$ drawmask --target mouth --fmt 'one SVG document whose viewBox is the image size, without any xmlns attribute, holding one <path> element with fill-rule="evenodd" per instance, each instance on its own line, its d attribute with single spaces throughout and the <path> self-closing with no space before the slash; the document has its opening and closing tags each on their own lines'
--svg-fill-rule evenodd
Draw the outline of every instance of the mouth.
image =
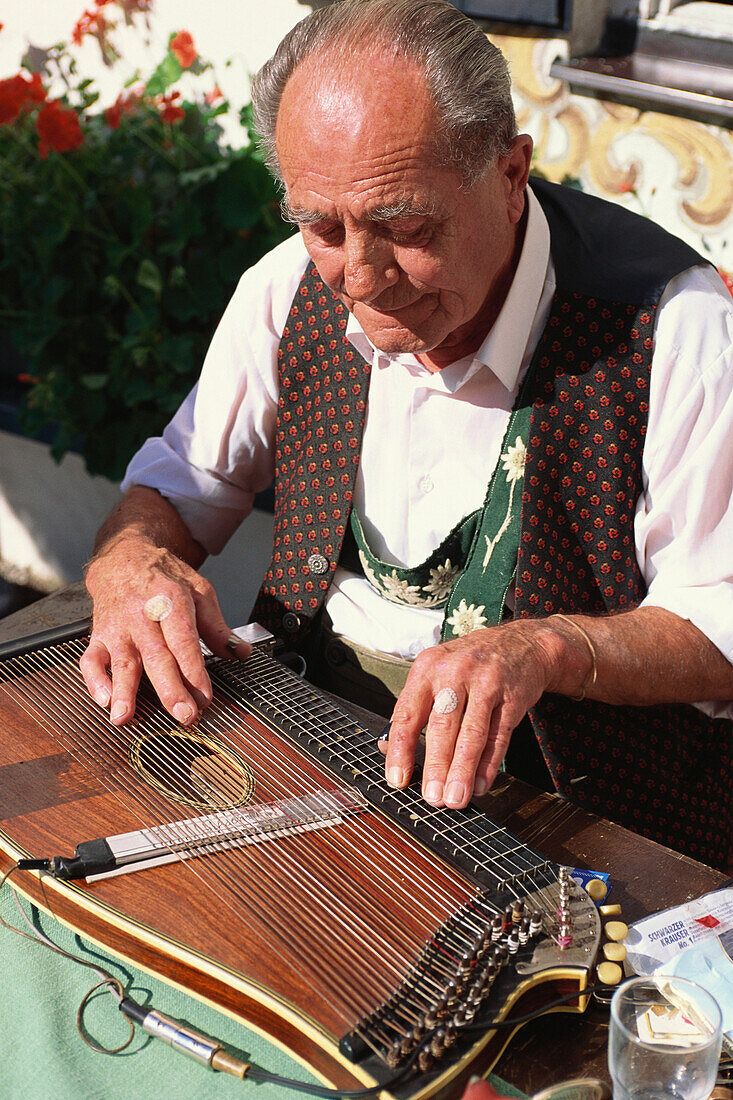
<svg viewBox="0 0 733 1100">
<path fill-rule="evenodd" d="M 352 308 L 357 307 L 361 307 L 367 309 L 371 312 L 384 316 L 393 317 L 398 317 L 402 314 L 413 310 L 426 300 L 430 295 L 423 293 L 405 303 L 395 304 L 388 304 L 377 301 L 361 302 L 354 302 Z"/>
</svg>

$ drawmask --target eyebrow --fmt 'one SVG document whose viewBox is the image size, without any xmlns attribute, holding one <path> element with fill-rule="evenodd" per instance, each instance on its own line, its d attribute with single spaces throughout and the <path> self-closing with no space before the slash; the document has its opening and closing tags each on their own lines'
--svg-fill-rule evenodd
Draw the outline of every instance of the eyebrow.
<svg viewBox="0 0 733 1100">
<path fill-rule="evenodd" d="M 432 204 L 423 204 L 411 199 L 404 199 L 391 204 L 384 204 L 371 209 L 366 213 L 366 219 L 375 222 L 387 222 L 407 217 L 433 217 L 436 213 L 436 207 Z M 281 212 L 284 219 L 289 222 L 298 225 L 311 225 L 328 220 L 328 216 L 320 212 L 304 208 L 292 206 L 286 196 L 281 202 Z"/>
</svg>

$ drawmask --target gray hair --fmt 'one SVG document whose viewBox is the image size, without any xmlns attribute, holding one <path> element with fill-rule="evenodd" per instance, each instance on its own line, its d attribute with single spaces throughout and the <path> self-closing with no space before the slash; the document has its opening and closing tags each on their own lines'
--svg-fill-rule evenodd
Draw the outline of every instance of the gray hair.
<svg viewBox="0 0 733 1100">
<path fill-rule="evenodd" d="M 490 43 L 483 30 L 445 0 L 341 0 L 308 15 L 287 34 L 272 57 L 255 76 L 252 87 L 254 123 L 267 164 L 275 176 L 283 182 L 275 145 L 275 131 L 280 101 L 288 80 L 300 63 L 316 54 L 330 55 L 342 63 L 363 54 L 365 48 L 378 48 L 395 59 L 411 61 L 423 67 L 428 91 L 442 125 L 436 137 L 436 162 L 460 171 L 465 186 L 471 187 L 496 157 L 506 154 L 517 131 L 506 62 L 500 51 Z"/>
</svg>

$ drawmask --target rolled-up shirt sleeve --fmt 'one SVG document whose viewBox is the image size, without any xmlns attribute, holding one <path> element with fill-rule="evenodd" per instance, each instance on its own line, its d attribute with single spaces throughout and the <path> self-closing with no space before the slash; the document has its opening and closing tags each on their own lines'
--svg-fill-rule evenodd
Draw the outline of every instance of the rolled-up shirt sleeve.
<svg viewBox="0 0 733 1100">
<path fill-rule="evenodd" d="M 290 306 L 308 258 L 299 235 L 284 242 L 243 275 L 214 335 L 198 382 L 160 436 L 148 439 L 129 463 L 122 485 L 123 492 L 135 485 L 153 487 L 175 506 L 194 538 L 211 554 L 219 553 L 242 520 L 251 512 L 254 495 L 272 484 L 274 473 L 274 433 L 278 396 L 277 348 Z"/>
<path fill-rule="evenodd" d="M 649 590 L 641 606 L 659 606 L 693 623 L 733 664 L 733 301 L 714 269 L 699 266 L 671 281 L 660 303 L 653 362 L 648 429 L 643 458 L 645 490 L 636 508 L 635 533 L 637 556 Z M 733 703 L 702 701 L 695 705 L 712 717 L 733 718 Z"/>
</svg>

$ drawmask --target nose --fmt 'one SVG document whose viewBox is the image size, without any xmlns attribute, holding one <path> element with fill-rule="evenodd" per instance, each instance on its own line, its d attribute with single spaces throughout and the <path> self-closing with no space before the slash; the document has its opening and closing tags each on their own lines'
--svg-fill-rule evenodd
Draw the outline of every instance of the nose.
<svg viewBox="0 0 733 1100">
<path fill-rule="evenodd" d="M 343 244 L 343 288 L 348 297 L 355 301 L 368 302 L 378 298 L 383 291 L 397 282 L 399 278 L 399 273 L 388 241 L 371 233 L 346 231 Z"/>
</svg>

